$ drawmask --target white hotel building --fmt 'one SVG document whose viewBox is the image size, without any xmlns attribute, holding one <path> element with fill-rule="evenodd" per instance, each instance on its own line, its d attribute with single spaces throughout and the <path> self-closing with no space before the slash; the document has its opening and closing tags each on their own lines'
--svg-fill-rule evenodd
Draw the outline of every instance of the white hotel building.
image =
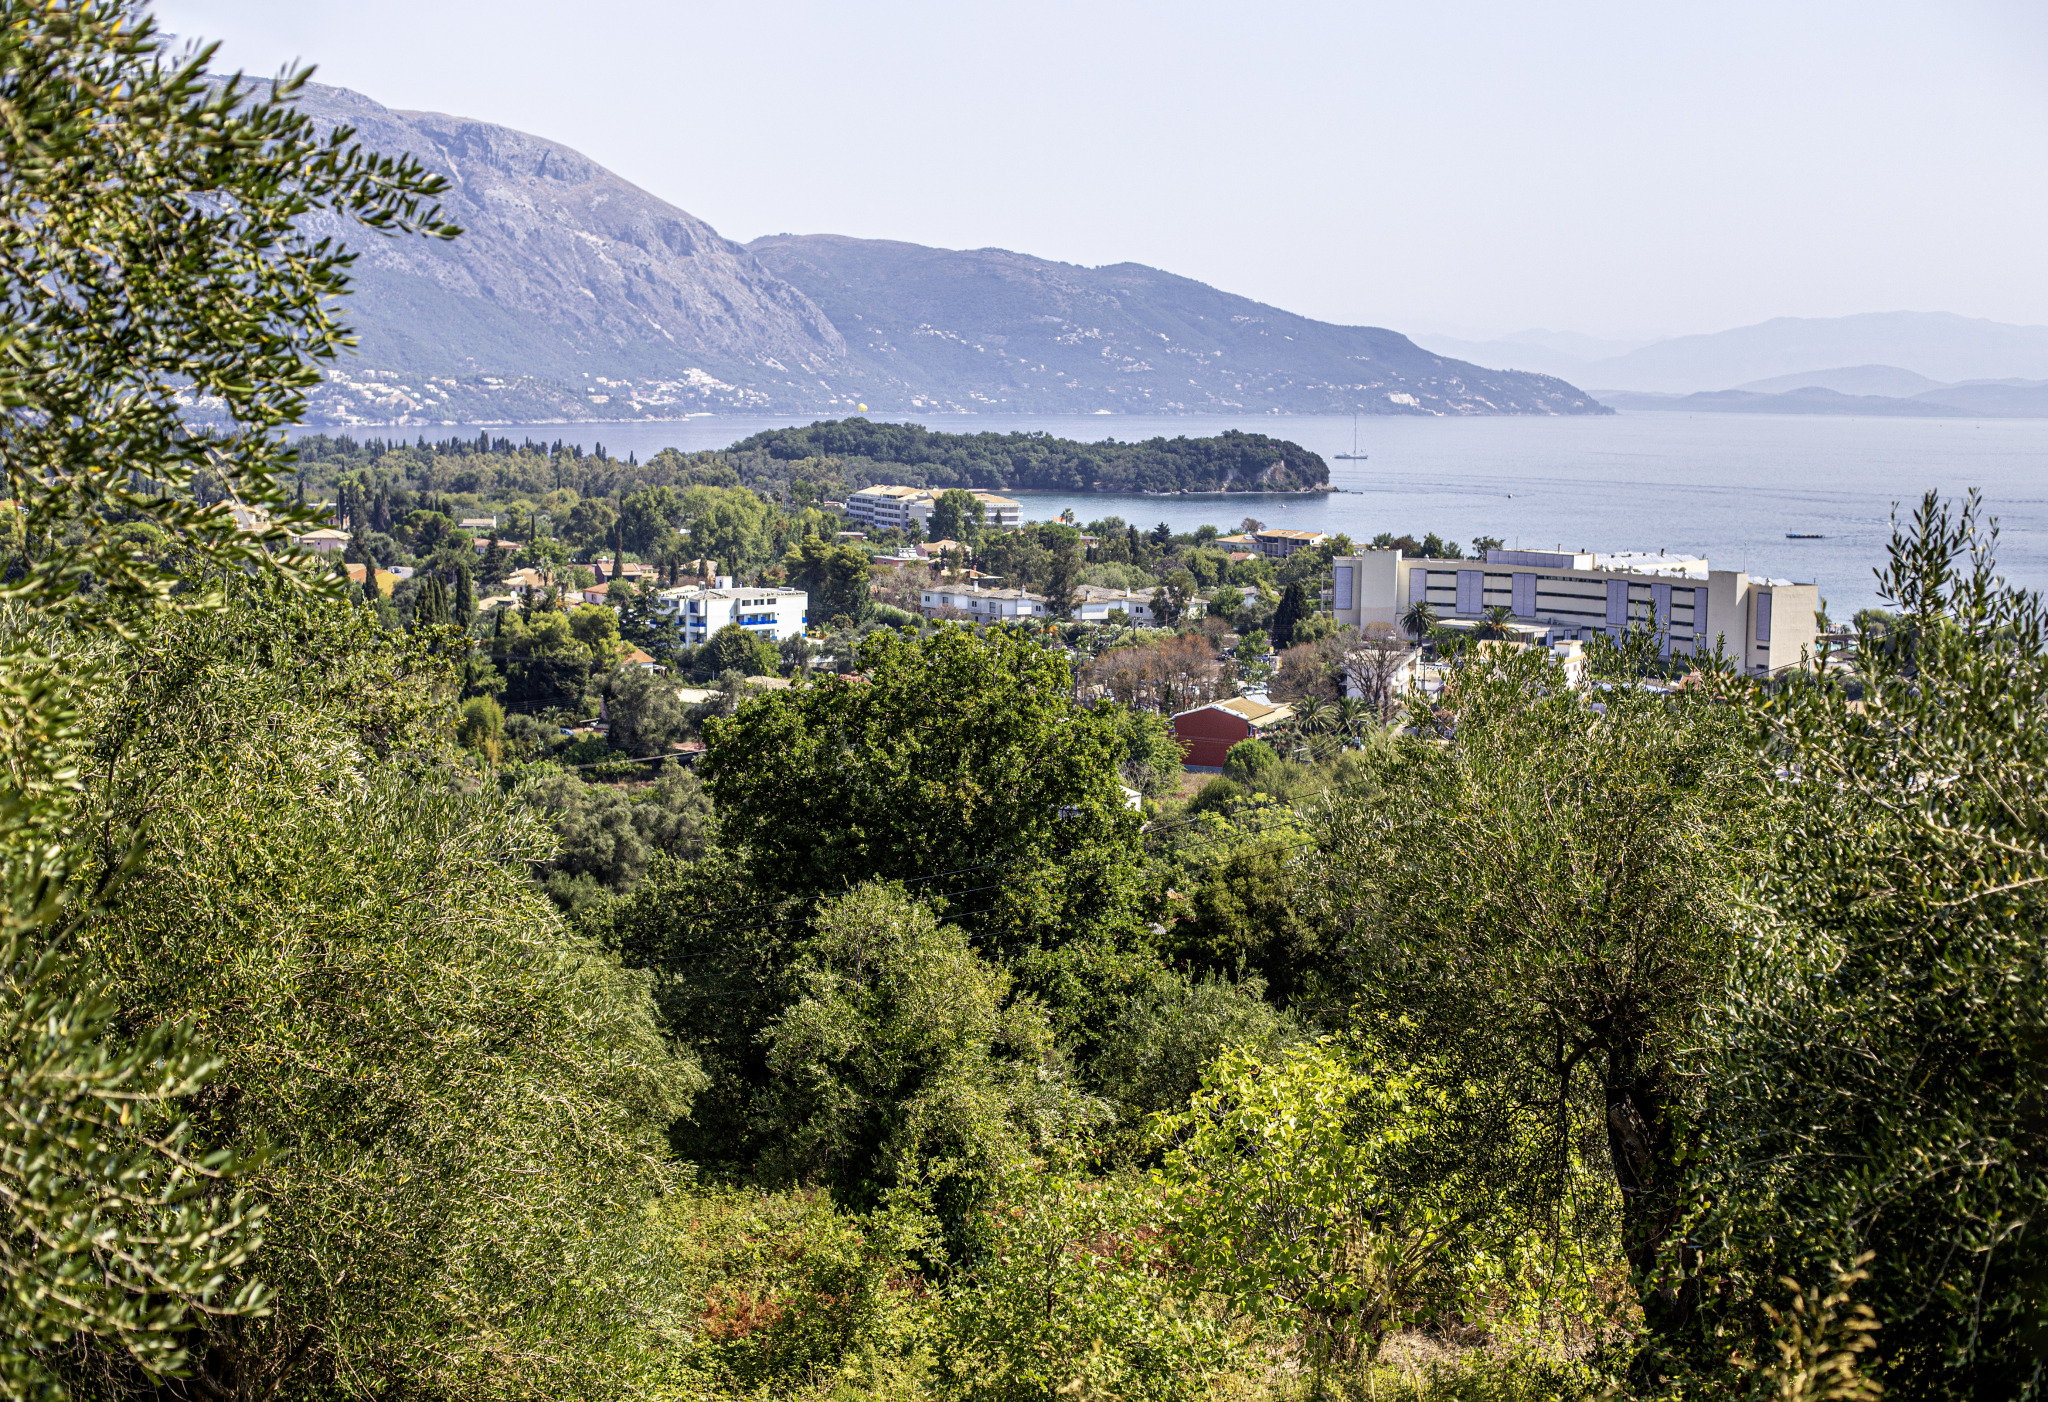
<svg viewBox="0 0 2048 1402">
<path fill-rule="evenodd" d="M 1818 585 L 1711 569 L 1706 559 L 1645 552 L 1554 552 L 1494 549 L 1483 560 L 1408 559 L 1398 550 L 1370 551 L 1334 560 L 1334 611 L 1340 622 L 1358 626 L 1381 621 L 1397 627 L 1413 603 L 1426 600 L 1441 623 L 1476 622 L 1491 608 L 1506 607 L 1517 633 L 1536 643 L 1591 638 L 1597 631 L 1614 636 L 1633 623 L 1660 631 L 1668 655 L 1711 654 L 1719 644 L 1747 675 L 1771 675 L 1793 668 L 1817 649 Z"/>
<path fill-rule="evenodd" d="M 945 489 L 922 489 L 903 486 L 878 485 L 850 494 L 845 502 L 847 518 L 865 523 L 874 530 L 903 529 L 914 519 L 922 530 L 928 526 L 931 513 Z M 983 506 L 985 524 L 1008 528 L 1021 525 L 1021 503 L 986 491 L 975 490 L 970 493 Z"/>
<path fill-rule="evenodd" d="M 805 627 L 808 598 L 806 591 L 768 587 L 736 589 L 724 580 L 720 587 L 682 587 L 662 591 L 657 597 L 657 610 L 671 617 L 678 631 L 678 641 L 692 646 L 701 645 L 722 628 L 735 623 L 776 643 L 800 635 Z"/>
</svg>

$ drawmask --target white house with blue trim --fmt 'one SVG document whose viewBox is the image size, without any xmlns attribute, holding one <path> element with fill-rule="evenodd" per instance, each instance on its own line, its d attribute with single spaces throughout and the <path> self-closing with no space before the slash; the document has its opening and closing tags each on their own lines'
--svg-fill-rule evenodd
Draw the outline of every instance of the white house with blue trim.
<svg viewBox="0 0 2048 1402">
<path fill-rule="evenodd" d="M 678 632 L 678 642 L 693 646 L 702 644 L 724 627 L 734 623 L 778 643 L 804 632 L 808 602 L 807 591 L 781 588 L 697 587 L 688 586 L 662 591 L 657 597 L 657 609 L 672 620 Z"/>
</svg>

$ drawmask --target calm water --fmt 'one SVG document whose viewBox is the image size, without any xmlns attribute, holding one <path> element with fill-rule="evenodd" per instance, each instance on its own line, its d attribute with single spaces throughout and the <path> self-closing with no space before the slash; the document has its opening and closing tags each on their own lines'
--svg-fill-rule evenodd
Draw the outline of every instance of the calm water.
<svg viewBox="0 0 2048 1402">
<path fill-rule="evenodd" d="M 1310 498 L 1276 495 L 1162 497 L 1021 493 L 1029 519 L 1051 518 L 1070 507 L 1083 522 L 1114 514 L 1146 527 L 1163 520 L 1183 531 L 1207 522 L 1231 529 L 1247 514 L 1274 526 L 1341 531 L 1362 542 L 1382 531 L 1439 534 L 1467 544 L 1476 534 L 1496 535 L 1524 548 L 1671 549 L 1764 575 L 1818 581 L 1837 618 L 1876 600 L 1871 568 L 1882 560 L 1893 502 L 1912 504 L 1929 487 L 1954 495 L 1977 486 L 2002 527 L 1999 558 L 2004 574 L 2017 585 L 2048 589 L 2048 420 L 1942 420 L 1640 413 L 1598 418 L 1362 418 L 1357 434 L 1366 462 L 1338 462 L 1333 455 L 1351 450 L 1354 422 L 1347 416 L 1052 417 L 936 416 L 922 420 L 937 431 L 1040 431 L 1088 441 L 1210 434 L 1231 426 L 1291 439 L 1329 458 L 1336 493 Z M 604 444 L 614 454 L 723 447 L 754 432 L 810 420 L 720 416 L 664 424 L 492 426 L 493 433 Z M 1823 540 L 1787 541 L 1786 532 L 1822 532 Z"/>
</svg>

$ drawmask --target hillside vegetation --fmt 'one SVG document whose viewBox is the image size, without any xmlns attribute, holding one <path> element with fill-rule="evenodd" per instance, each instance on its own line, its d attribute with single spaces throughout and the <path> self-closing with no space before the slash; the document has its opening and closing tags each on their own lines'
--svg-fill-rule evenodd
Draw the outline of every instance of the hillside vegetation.
<svg viewBox="0 0 2048 1402">
<path fill-rule="evenodd" d="M 834 457 L 910 470 L 893 478 L 906 484 L 999 489 L 1135 492 L 1296 491 L 1328 486 L 1328 467 L 1320 456 L 1291 442 L 1230 429 L 1211 438 L 1159 437 L 1136 443 L 1084 443 L 1040 433 L 937 433 L 916 424 L 891 424 L 852 419 L 761 433 L 735 444 L 732 452 L 764 451 L 777 460 Z"/>
<path fill-rule="evenodd" d="M 1680 679 L 1649 632 L 1588 648 L 1586 676 L 1491 633 L 1436 639 L 1438 691 L 1392 689 L 1407 643 L 1384 624 L 1349 636 L 1315 606 L 1327 551 L 1266 558 L 1112 521 L 982 532 L 967 492 L 940 500 L 962 547 L 1070 591 L 1081 568 L 1152 592 L 1158 624 L 863 616 L 870 565 L 793 473 L 773 500 L 736 481 L 630 485 L 642 468 L 526 444 L 341 445 L 309 465 L 285 441 L 316 368 L 342 350 L 347 251 L 304 228 L 305 209 L 400 238 L 451 237 L 430 171 L 322 138 L 290 104 L 297 76 L 252 91 L 173 63 L 126 0 L 0 1 L 12 119 L 0 131 L 0 284 L 10 311 L 0 618 L 0 1398 L 85 1402 L 1079 1402 L 1982 1402 L 2040 1397 L 2048 1366 L 2048 614 L 2003 584 L 1979 504 L 1928 497 L 1894 528 L 1880 587 L 1845 653 L 1764 681 L 1711 657 Z M 602 549 L 727 550 L 833 599 L 833 626 L 775 645 L 735 624 L 672 664 L 716 673 L 703 693 L 623 650 L 624 630 L 659 630 L 642 591 L 572 607 L 559 580 L 486 611 L 471 574 L 515 550 L 538 576 L 577 568 L 539 516 Z M 1296 663 L 1297 702 L 1190 794 L 1168 717 L 1262 674 L 1265 627 Z M 338 471 L 352 554 L 418 560 L 408 608 L 294 548 L 302 467 Z M 554 479 L 508 540 L 476 548 L 443 508 L 451 473 Z M 221 400 L 239 432 L 194 435 L 184 411 L 191 390 Z M 1327 697 L 1335 675 L 1378 692 Z"/>
</svg>

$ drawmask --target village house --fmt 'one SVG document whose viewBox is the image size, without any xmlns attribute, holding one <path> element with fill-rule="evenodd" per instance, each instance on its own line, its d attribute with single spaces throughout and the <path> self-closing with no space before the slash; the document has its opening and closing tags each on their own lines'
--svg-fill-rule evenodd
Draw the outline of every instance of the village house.
<svg viewBox="0 0 2048 1402">
<path fill-rule="evenodd" d="M 1150 593 L 1134 593 L 1130 590 L 1084 585 L 1074 589 L 1074 619 L 1087 622 L 1104 622 L 1112 611 L 1122 610 L 1133 623 L 1150 624 L 1154 621 Z"/>
<path fill-rule="evenodd" d="M 1170 732 L 1182 748 L 1185 766 L 1200 768 L 1221 768 L 1231 747 L 1245 740 L 1262 738 L 1293 716 L 1293 708 L 1242 696 L 1205 705 L 1174 715 Z"/>
<path fill-rule="evenodd" d="M 350 542 L 351 536 L 349 532 L 331 527 L 321 527 L 289 536 L 291 543 L 301 549 L 316 553 L 330 553 L 345 550 Z"/>
<path fill-rule="evenodd" d="M 1050 604 L 1044 597 L 1019 589 L 982 589 L 976 581 L 965 584 L 934 585 L 921 593 L 921 609 L 927 617 L 937 616 L 941 610 L 952 609 L 976 619 L 1000 619 L 1047 616 Z"/>
</svg>

